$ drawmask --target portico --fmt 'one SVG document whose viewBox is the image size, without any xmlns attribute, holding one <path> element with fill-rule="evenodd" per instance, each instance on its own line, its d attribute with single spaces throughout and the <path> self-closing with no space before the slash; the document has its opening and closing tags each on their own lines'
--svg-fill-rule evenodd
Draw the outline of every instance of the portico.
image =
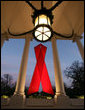
<svg viewBox="0 0 85 110">
<path fill-rule="evenodd" d="M 11 97 L 10 101 L 11 103 L 10 102 L 11 107 L 13 105 L 20 106 L 24 106 L 25 101 L 26 99 L 24 91 L 25 87 L 26 74 L 27 68 L 27 63 L 29 59 L 29 53 L 30 41 L 31 43 L 33 38 L 32 33 L 22 36 L 16 37 L 10 35 L 6 32 L 3 30 L 2 29 L 2 33 L 5 33 L 1 35 L 1 48 L 2 48 L 6 40 L 11 39 L 25 39 L 25 43 L 23 52 L 22 57 L 21 63 L 20 65 L 18 77 L 15 91 L 13 96 Z M 52 44 L 53 61 L 54 67 L 55 77 L 55 81 L 56 93 L 54 98 L 55 103 L 59 105 L 59 104 L 64 106 L 65 104 L 70 106 L 71 102 L 68 96 L 67 97 L 65 92 L 64 85 L 64 84 L 62 76 L 60 60 L 59 61 L 59 56 L 57 46 L 57 40 L 61 39 L 62 40 L 68 40 L 65 38 L 59 38 L 58 36 L 54 35 L 49 42 Z M 80 34 L 76 34 L 71 38 L 68 39 L 71 40 L 76 43 L 78 48 L 83 61 L 84 61 L 84 47 L 82 45 L 80 40 L 82 37 L 81 35 L 83 31 L 83 30 L 84 29 L 80 30 Z M 10 3 L 14 6 L 16 4 L 13 5 L 12 2 L 11 2 L 7 3 L 9 2 L 2 1 L 2 10 L 3 8 L 2 12 L 4 12 L 4 5 L 8 5 L 8 8 L 7 12 L 8 12 L 10 8 L 9 5 Z M 83 2 L 76 2 L 76 5 L 79 6 L 80 6 L 81 10 L 82 10 L 81 6 L 83 6 Z M 27 4 L 22 5 L 24 4 L 21 1 L 20 2 L 22 7 L 24 7 L 26 9 L 25 5 Z M 75 11 L 76 15 L 79 14 L 81 15 L 81 12 L 79 13 Z M 74 4 L 72 1 L 70 6 L 74 6 Z M 33 24 L 29 23 L 30 26 L 27 27 L 29 27 L 29 30 L 31 25 Z M 32 10 L 29 7 L 30 12 L 30 14 Z M 2 20 L 2 25 L 4 25 L 4 23 Z M 62 4 L 60 10 L 62 10 Z M 66 32 L 68 31 L 69 33 L 69 29 L 67 30 L 66 31 Z M 36 4 L 34 1 L 32 2 Z M 48 5 L 49 8 L 49 5 L 53 5 L 51 4 Z M 73 30 L 77 30 L 76 28 Z M 81 3 L 81 5 L 78 4 Z M 60 11 L 61 13 L 63 12 L 61 11 Z M 56 14 L 56 12 L 53 13 Z M 60 17 L 62 17 L 61 14 Z M 8 18 L 7 18 L 8 20 L 10 19 Z M 67 4 L 69 3 L 68 1 Z M 66 6 L 65 9 L 66 11 Z M 83 17 L 82 20 L 83 22 Z M 55 18 L 54 21 L 56 20 Z M 54 27 L 55 29 L 55 24 Z M 66 5 L 65 3 L 64 5 Z M 20 9 L 22 10 L 22 8 Z M 67 25 L 66 29 L 67 27 L 68 27 Z M 5 27 L 4 29 L 6 29 Z M 68 105 L 67 103 L 68 101 Z M 19 3 L 18 4 L 19 6 Z M 3 18 L 3 15 L 2 16 Z M 73 19 L 72 20 L 73 22 Z M 83 28 L 83 25 L 82 26 Z M 13 31 L 13 28 L 12 29 Z M 63 30 L 64 32 L 64 29 Z M 16 30 L 15 31 L 16 33 Z"/>
</svg>

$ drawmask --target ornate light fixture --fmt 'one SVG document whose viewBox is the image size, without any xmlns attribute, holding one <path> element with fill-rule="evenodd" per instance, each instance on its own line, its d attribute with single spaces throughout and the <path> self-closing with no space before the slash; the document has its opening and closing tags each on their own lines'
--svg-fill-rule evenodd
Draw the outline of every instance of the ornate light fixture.
<svg viewBox="0 0 85 110">
<path fill-rule="evenodd" d="M 40 9 L 42 10 L 38 10 L 34 12 L 32 16 L 33 20 L 33 23 L 35 27 L 33 31 L 33 35 L 36 40 L 44 42 L 44 41 L 48 41 L 53 35 L 52 29 L 51 26 L 53 22 L 52 19 L 53 21 L 53 16 L 51 11 L 49 11 L 45 8 Z"/>
<path fill-rule="evenodd" d="M 56 34 L 58 36 L 65 38 L 71 38 L 73 36 L 74 32 L 72 30 L 72 34 L 70 36 L 66 36 L 56 32 L 52 30 L 52 27 L 51 29 L 53 22 L 53 17 L 55 16 L 52 15 L 52 11 L 59 5 L 63 2 L 62 1 L 58 1 L 54 6 L 49 9 L 47 9 L 44 7 L 43 6 L 43 1 L 41 1 L 41 9 L 39 10 L 34 7 L 29 1 L 27 1 L 25 2 L 29 4 L 28 5 L 34 10 L 32 17 L 34 26 L 34 29 L 30 31 L 24 33 L 18 34 L 14 34 L 9 31 L 9 28 L 8 30 L 9 34 L 13 35 L 14 36 L 19 36 L 24 35 L 28 33 L 31 33 L 31 31 L 35 39 L 41 42 L 45 42 L 49 40 L 54 35 L 52 34 Z"/>
</svg>

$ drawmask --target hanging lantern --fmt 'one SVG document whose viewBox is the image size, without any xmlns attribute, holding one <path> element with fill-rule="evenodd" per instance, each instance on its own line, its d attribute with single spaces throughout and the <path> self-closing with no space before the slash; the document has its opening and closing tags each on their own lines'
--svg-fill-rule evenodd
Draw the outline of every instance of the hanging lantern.
<svg viewBox="0 0 85 110">
<path fill-rule="evenodd" d="M 50 40 L 53 34 L 51 26 L 52 25 L 52 21 L 53 17 L 51 12 L 47 11 L 48 10 L 44 8 L 41 10 L 35 11 L 33 16 L 32 14 L 33 20 L 33 22 L 35 27 L 33 33 L 34 38 L 39 41 L 44 42 L 49 40 L 49 38 Z"/>
</svg>

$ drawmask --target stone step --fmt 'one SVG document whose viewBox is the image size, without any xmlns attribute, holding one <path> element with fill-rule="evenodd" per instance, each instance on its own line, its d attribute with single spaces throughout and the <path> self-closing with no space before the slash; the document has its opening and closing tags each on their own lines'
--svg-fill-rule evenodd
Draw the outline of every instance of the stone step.
<svg viewBox="0 0 85 110">
<path fill-rule="evenodd" d="M 30 98 L 28 99 L 26 99 L 26 101 L 25 105 L 28 106 L 54 106 L 55 102 L 54 104 L 54 99 L 37 99 L 33 98 L 35 99 L 31 98 L 33 99 Z"/>
</svg>

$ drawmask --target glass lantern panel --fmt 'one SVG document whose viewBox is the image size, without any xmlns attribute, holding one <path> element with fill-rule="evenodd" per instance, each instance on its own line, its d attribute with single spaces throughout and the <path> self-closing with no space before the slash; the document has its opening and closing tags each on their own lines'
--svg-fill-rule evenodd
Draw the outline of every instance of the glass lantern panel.
<svg viewBox="0 0 85 110">
<path fill-rule="evenodd" d="M 38 31 L 42 33 L 43 27 L 40 27 L 36 29 L 38 30 Z"/>
<path fill-rule="evenodd" d="M 47 17 L 44 15 L 40 15 L 39 18 L 39 24 L 47 24 Z"/>
<path fill-rule="evenodd" d="M 50 25 L 50 21 L 49 17 L 48 17 L 45 15 L 40 15 L 39 18 L 39 24 L 45 24 Z M 39 25 L 38 24 L 38 16 L 35 20 L 35 26 Z"/>
<path fill-rule="evenodd" d="M 44 33 L 49 37 L 51 36 L 51 32 L 50 31 L 48 32 Z"/>
<path fill-rule="evenodd" d="M 39 40 L 42 40 L 42 35 L 40 35 L 36 38 Z"/>
<path fill-rule="evenodd" d="M 49 28 L 45 27 L 44 28 L 44 32 L 46 32 L 50 31 Z"/>
<path fill-rule="evenodd" d="M 35 36 L 37 36 L 41 34 L 40 32 L 36 30 L 35 32 Z"/>
<path fill-rule="evenodd" d="M 43 35 L 43 41 L 50 39 L 45 35 Z"/>
<path fill-rule="evenodd" d="M 38 25 L 38 16 L 35 20 L 35 26 Z"/>
<path fill-rule="evenodd" d="M 51 25 L 49 17 L 48 18 L 48 24 Z"/>
</svg>

